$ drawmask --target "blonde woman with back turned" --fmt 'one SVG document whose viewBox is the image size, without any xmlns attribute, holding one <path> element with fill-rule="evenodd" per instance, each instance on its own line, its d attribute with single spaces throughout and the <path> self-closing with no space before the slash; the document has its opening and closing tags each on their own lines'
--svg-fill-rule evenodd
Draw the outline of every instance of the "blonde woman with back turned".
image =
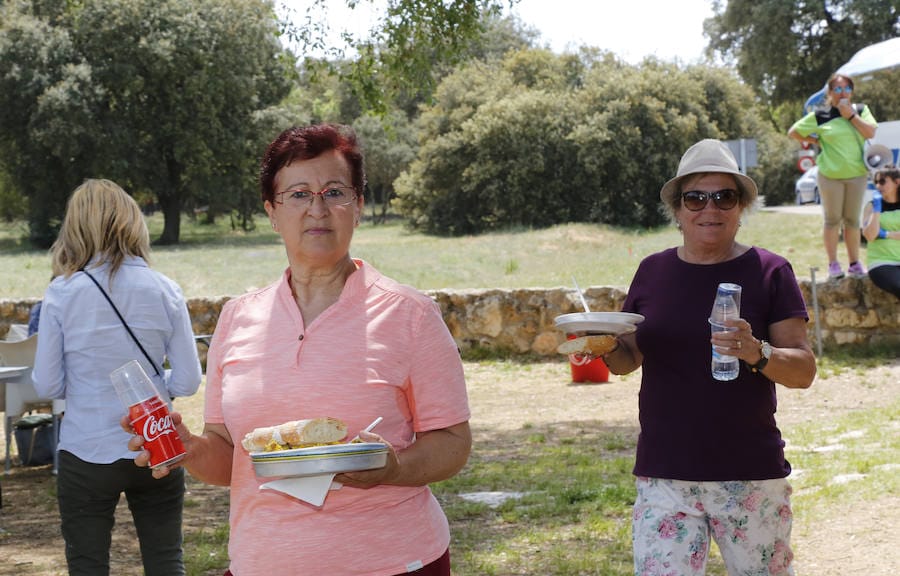
<svg viewBox="0 0 900 576">
<path fill-rule="evenodd" d="M 139 360 L 164 398 L 193 395 L 200 385 L 201 371 L 187 308 L 181 289 L 171 280 L 148 267 L 149 233 L 137 203 L 120 187 L 110 180 L 89 179 L 76 189 L 69 200 L 59 236 L 51 248 L 54 271 L 58 273 L 44 295 L 39 324 L 39 336 L 33 380 L 41 397 L 66 399 L 66 411 L 61 428 L 57 494 L 69 574 L 96 576 L 110 574 L 110 547 L 115 510 L 121 494 L 125 493 L 140 543 L 144 574 L 162 576 L 185 574 L 182 555 L 182 509 L 185 483 L 182 470 L 162 480 L 154 480 L 149 469 L 133 466 L 134 453 L 127 449 L 128 436 L 118 424 L 125 412 L 114 391 L 108 374 L 130 360 Z M 166 361 L 171 369 L 162 369 Z"/>
</svg>

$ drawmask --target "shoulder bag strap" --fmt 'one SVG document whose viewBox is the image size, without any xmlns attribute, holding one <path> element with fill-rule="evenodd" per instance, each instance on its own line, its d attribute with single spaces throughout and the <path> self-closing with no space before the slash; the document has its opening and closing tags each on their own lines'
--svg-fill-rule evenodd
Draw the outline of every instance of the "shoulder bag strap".
<svg viewBox="0 0 900 576">
<path fill-rule="evenodd" d="M 109 296 L 96 279 L 83 268 L 79 269 L 91 279 L 109 303 L 132 339 L 137 345 L 153 368 L 157 376 L 161 376 L 159 370 L 144 348 L 136 337 L 115 305 Z"/>
</svg>

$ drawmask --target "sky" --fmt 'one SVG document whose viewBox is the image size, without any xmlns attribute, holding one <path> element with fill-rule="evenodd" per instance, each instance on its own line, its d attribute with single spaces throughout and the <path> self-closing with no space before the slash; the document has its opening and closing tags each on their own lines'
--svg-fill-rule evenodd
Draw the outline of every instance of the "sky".
<svg viewBox="0 0 900 576">
<path fill-rule="evenodd" d="M 655 56 L 663 60 L 678 59 L 687 64 L 701 59 L 706 42 L 702 32 L 704 19 L 712 16 L 711 0 L 645 0 L 633 3 L 625 0 L 521 0 L 513 10 L 522 21 L 538 29 L 544 41 L 556 52 L 580 45 L 588 45 L 611 51 L 627 62 L 635 64 L 647 56 Z"/>
<path fill-rule="evenodd" d="M 677 58 L 684 63 L 692 63 L 701 59 L 706 42 L 702 32 L 703 19 L 712 16 L 711 0 L 644 0 L 632 3 L 627 0 L 520 0 L 511 11 L 525 23 L 541 32 L 541 42 L 557 52 L 583 45 L 593 46 L 613 52 L 628 63 L 635 64 L 650 55 L 669 61 Z M 338 30 L 345 29 L 357 35 L 365 33 L 375 21 L 378 13 L 371 2 L 363 0 L 355 10 L 347 9 L 345 0 L 329 0 L 328 5 L 328 18 L 332 28 Z M 276 0 L 276 6 L 287 5 L 302 15 L 310 0 Z M 376 7 L 381 1 L 375 0 Z"/>
</svg>

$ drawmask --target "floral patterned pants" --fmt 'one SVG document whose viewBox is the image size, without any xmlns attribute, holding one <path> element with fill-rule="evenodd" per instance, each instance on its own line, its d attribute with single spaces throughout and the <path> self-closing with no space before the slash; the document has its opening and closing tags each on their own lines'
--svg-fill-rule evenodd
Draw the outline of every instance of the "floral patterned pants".
<svg viewBox="0 0 900 576">
<path fill-rule="evenodd" d="M 716 541 L 730 576 L 793 576 L 790 536 L 792 524 L 790 501 L 791 487 L 786 479 L 750 481 L 698 482 L 637 477 L 637 497 L 633 512 L 633 541 L 635 576 L 672 576 L 705 575 L 711 535 Z"/>
</svg>

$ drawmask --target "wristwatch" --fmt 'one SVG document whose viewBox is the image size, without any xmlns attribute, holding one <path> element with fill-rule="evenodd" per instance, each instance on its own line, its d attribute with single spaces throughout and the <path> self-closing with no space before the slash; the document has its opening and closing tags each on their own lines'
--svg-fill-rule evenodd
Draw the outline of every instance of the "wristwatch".
<svg viewBox="0 0 900 576">
<path fill-rule="evenodd" d="M 758 362 L 749 366 L 750 370 L 754 373 L 757 373 L 763 370 L 769 361 L 772 351 L 772 347 L 766 340 L 760 340 L 760 358 Z"/>
</svg>

